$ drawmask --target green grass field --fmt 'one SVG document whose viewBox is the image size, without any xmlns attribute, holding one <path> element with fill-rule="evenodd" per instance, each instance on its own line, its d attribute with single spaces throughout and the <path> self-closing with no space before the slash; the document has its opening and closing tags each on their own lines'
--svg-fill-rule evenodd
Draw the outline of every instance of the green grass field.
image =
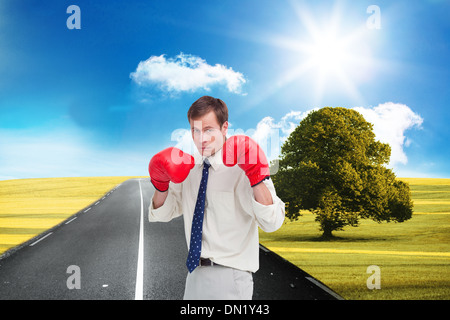
<svg viewBox="0 0 450 320">
<path fill-rule="evenodd" d="M 346 299 L 450 299 L 450 179 L 402 179 L 411 184 L 412 196 L 415 205 L 413 218 L 403 223 L 377 223 L 364 219 L 358 228 L 347 227 L 344 231 L 335 232 L 336 239 L 328 242 L 320 241 L 320 233 L 313 214 L 305 213 L 298 221 L 292 222 L 287 220 L 281 229 L 273 233 L 260 232 L 261 243 L 322 281 Z M 93 178 L 61 178 L 12 180 L 0 181 L 0 254 L 9 249 L 52 227 L 93 202 L 118 184 L 131 177 L 97 177 Z M 381 269 L 381 289 L 368 290 L 366 283 L 369 276 L 366 271 L 369 265 L 378 265 Z"/>
<path fill-rule="evenodd" d="M 284 226 L 274 233 L 260 233 L 260 242 L 323 282 L 346 299 L 450 299 L 450 179 L 401 179 L 409 182 L 415 207 L 412 219 L 402 223 L 378 223 L 364 219 L 357 228 L 347 227 L 344 231 L 334 232 L 336 239 L 332 241 L 321 241 L 318 225 L 314 220 L 315 216 L 307 212 L 295 222 L 286 221 Z M 381 271 L 381 289 L 368 290 L 366 282 L 369 276 L 366 272 L 369 265 L 378 265 Z"/>
</svg>

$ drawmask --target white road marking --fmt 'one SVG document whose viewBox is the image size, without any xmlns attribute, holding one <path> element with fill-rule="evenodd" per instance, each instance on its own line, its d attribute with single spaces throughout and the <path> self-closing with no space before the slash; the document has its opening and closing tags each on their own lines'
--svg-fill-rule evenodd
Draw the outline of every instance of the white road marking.
<svg viewBox="0 0 450 320">
<path fill-rule="evenodd" d="M 87 208 L 89 209 L 84 210 L 84 213 L 89 212 L 87 211 L 91 210 L 91 207 Z"/>
<path fill-rule="evenodd" d="M 313 283 L 320 288 L 337 299 L 340 300 L 345 300 L 342 297 L 335 293 L 325 286 L 323 285 L 315 279 L 311 277 L 304 277 L 308 280 Z"/>
<path fill-rule="evenodd" d="M 97 205 L 101 202 L 99 201 L 97 201 L 94 205 L 96 206 Z"/>
<path fill-rule="evenodd" d="M 78 217 L 74 217 L 74 218 L 70 220 L 65 223 L 67 225 L 68 224 L 77 218 Z"/>
<path fill-rule="evenodd" d="M 52 234 L 52 232 L 49 232 L 49 233 L 38 240 L 29 245 L 29 246 L 33 246 L 44 239 Z"/>
<path fill-rule="evenodd" d="M 143 229 L 144 225 L 143 202 L 142 189 L 141 185 L 140 180 L 138 180 L 139 184 L 140 195 L 141 205 L 140 222 L 139 241 L 138 257 L 136 282 L 135 295 L 135 300 L 143 300 L 143 274 L 144 268 L 143 263 L 144 259 L 143 254 L 144 250 L 143 245 L 144 245 L 143 240 Z"/>
</svg>

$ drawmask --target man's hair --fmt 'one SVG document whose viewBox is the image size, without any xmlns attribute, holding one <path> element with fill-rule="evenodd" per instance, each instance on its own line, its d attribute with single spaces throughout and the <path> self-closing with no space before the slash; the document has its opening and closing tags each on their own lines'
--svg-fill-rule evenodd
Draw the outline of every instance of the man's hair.
<svg viewBox="0 0 450 320">
<path fill-rule="evenodd" d="M 215 114 L 220 127 L 228 120 L 228 110 L 227 106 L 221 99 L 217 99 L 213 97 L 209 96 L 203 96 L 197 100 L 192 104 L 187 113 L 188 121 L 197 119 L 203 116 L 213 110 Z"/>
</svg>

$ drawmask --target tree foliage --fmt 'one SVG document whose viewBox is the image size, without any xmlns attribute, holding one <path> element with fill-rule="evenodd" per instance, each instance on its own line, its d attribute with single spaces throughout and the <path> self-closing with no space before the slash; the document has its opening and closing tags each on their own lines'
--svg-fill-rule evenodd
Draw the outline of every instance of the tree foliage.
<svg viewBox="0 0 450 320">
<path fill-rule="evenodd" d="M 308 210 L 315 213 L 324 237 L 331 237 L 334 230 L 342 230 L 346 225 L 357 226 L 360 220 L 369 218 L 378 222 L 387 221 L 402 222 L 412 217 L 412 203 L 408 184 L 397 179 L 391 169 L 384 167 L 389 161 L 391 149 L 389 145 L 376 141 L 372 124 L 366 121 L 360 113 L 352 109 L 326 107 L 310 113 L 300 123 L 290 135 L 282 146 L 278 172 L 273 177 L 277 192 L 286 204 L 286 215 L 293 221 L 301 215 L 299 210 Z"/>
</svg>

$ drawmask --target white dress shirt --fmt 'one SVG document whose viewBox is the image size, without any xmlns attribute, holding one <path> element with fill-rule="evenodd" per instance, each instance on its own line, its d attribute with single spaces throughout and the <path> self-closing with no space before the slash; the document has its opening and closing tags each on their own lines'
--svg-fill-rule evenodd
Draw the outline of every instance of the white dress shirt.
<svg viewBox="0 0 450 320">
<path fill-rule="evenodd" d="M 258 225 L 264 232 L 272 232 L 280 228 L 283 223 L 285 215 L 285 205 L 276 194 L 272 180 L 268 179 L 263 181 L 272 195 L 273 205 L 261 205 L 255 200 L 250 182 L 242 169 L 237 164 L 233 167 L 226 167 L 222 160 L 222 150 L 220 150 L 208 158 L 210 164 L 206 195 L 201 257 L 207 258 L 218 264 L 246 271 L 255 272 L 259 269 L 259 246 Z M 170 182 L 167 197 L 164 203 L 160 208 L 154 209 L 152 200 L 149 207 L 149 221 L 166 222 L 183 214 L 186 240 L 189 247 L 193 216 L 202 174 L 203 164 L 203 157 L 197 153 L 194 157 L 196 163 L 186 179 L 180 185 Z"/>
</svg>

